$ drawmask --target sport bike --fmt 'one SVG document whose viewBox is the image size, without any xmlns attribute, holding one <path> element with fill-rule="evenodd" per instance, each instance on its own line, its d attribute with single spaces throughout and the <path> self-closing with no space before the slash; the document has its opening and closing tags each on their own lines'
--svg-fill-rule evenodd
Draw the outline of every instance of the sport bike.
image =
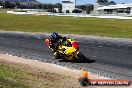
<svg viewBox="0 0 132 88">
<path fill-rule="evenodd" d="M 57 46 L 57 50 L 56 48 L 57 52 L 57 57 L 55 54 L 54 56 L 58 58 L 63 60 L 74 61 L 87 61 L 88 60 L 79 50 L 79 48 L 77 42 L 75 40 L 68 38 L 67 37 L 66 41 L 64 41 L 61 39 L 60 38 L 59 42 Z M 50 41 L 48 38 L 45 40 L 45 44 L 53 51 L 55 51 L 50 48 Z"/>
</svg>

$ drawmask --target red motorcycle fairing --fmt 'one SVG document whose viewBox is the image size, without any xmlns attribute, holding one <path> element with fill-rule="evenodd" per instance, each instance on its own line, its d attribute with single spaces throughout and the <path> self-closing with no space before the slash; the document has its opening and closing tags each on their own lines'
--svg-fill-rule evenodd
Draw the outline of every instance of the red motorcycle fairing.
<svg viewBox="0 0 132 88">
<path fill-rule="evenodd" d="M 45 43 L 49 48 L 50 46 L 50 41 L 51 40 L 47 39 L 46 38 Z"/>
<path fill-rule="evenodd" d="M 72 48 L 73 46 L 76 50 L 78 47 L 77 42 L 72 42 Z"/>
</svg>

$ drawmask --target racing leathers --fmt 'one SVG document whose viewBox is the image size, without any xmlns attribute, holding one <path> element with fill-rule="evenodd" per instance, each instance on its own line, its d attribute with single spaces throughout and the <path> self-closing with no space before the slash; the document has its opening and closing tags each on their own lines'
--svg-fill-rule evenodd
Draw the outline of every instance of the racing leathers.
<svg viewBox="0 0 132 88">
<path fill-rule="evenodd" d="M 54 39 L 50 38 L 50 47 L 56 59 L 60 58 L 59 57 L 59 52 L 57 51 L 58 49 L 58 45 L 64 41 L 66 41 L 66 37 L 61 36 L 59 35 L 57 39 Z"/>
</svg>

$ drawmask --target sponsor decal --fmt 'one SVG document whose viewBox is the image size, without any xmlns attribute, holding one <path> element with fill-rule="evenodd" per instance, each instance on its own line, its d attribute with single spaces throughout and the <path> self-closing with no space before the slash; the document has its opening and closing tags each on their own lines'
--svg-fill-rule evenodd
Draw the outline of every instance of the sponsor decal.
<svg viewBox="0 0 132 88">
<path fill-rule="evenodd" d="M 103 79 L 104 80 L 98 79 L 89 79 L 88 74 L 88 72 L 84 70 L 84 68 L 81 69 L 82 73 L 82 76 L 78 78 L 80 79 L 78 79 L 80 83 L 82 86 L 95 85 L 104 85 L 107 86 L 105 85 L 110 86 L 130 86 L 132 82 L 129 80 L 117 80 Z"/>
</svg>

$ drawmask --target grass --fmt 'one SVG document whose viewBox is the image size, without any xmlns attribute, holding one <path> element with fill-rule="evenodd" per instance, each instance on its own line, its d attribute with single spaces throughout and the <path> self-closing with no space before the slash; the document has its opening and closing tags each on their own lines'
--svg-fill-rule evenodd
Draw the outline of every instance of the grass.
<svg viewBox="0 0 132 88">
<path fill-rule="evenodd" d="M 126 20 L 108 19 L 90 18 L 83 18 L 69 17 L 65 17 L 47 16 L 43 16 L 25 15 L 20 15 L 4 14 L 0 14 L 0 30 L 12 31 L 16 31 L 33 32 L 50 32 L 48 33 L 55 31 L 60 33 L 69 34 L 79 34 L 92 35 L 103 36 L 123 38 L 132 38 L 132 20 Z"/>
<path fill-rule="evenodd" d="M 16 88 L 20 87 L 23 88 L 29 88 L 29 86 L 24 82 L 25 80 L 23 79 L 27 78 L 25 77 L 30 75 L 28 75 L 24 72 L 14 68 L 8 66 L 3 64 L 0 64 L 0 88 Z"/>
<path fill-rule="evenodd" d="M 62 88 L 69 88 L 69 86 L 73 86 L 76 84 L 72 85 L 71 83 L 73 80 L 75 81 L 75 79 L 72 78 L 67 76 L 62 75 L 55 73 L 48 72 L 47 70 L 43 69 L 39 69 L 32 67 L 29 66 L 25 64 L 18 64 L 14 63 L 2 62 L 0 60 L 0 88 L 54 88 L 52 87 L 57 88 L 57 87 Z M 76 80 L 77 82 L 73 82 L 75 83 L 77 83 L 79 82 Z M 78 88 L 77 86 L 76 88 Z"/>
<path fill-rule="evenodd" d="M 56 81 L 54 83 L 53 80 L 58 79 L 56 78 L 60 75 L 56 74 L 55 74 L 43 71 L 39 71 L 39 73 L 36 69 L 35 71 L 31 70 L 31 67 L 30 69 L 28 67 L 21 68 L 14 64 L 15 65 L 4 63 L 4 64 L 0 62 L 0 88 L 51 88 L 51 86 L 55 85 L 55 84 L 60 81 Z M 28 68 L 29 70 L 27 71 L 26 71 Z"/>
</svg>

